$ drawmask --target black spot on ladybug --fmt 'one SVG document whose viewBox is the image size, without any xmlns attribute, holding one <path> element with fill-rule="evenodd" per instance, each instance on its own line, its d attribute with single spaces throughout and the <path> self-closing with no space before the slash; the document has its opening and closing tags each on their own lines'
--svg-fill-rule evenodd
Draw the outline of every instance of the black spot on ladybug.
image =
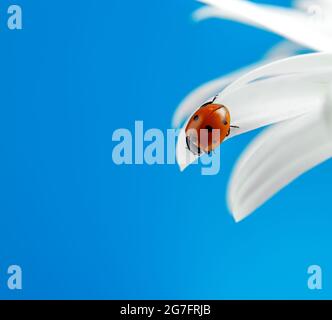
<svg viewBox="0 0 332 320">
<path fill-rule="evenodd" d="M 210 134 L 213 130 L 213 129 L 210 125 L 208 125 L 204 128 L 207 129 Z"/>
<path fill-rule="evenodd" d="M 197 115 L 196 116 L 195 114 L 194 119 L 196 122 L 199 118 L 199 116 Z"/>
</svg>

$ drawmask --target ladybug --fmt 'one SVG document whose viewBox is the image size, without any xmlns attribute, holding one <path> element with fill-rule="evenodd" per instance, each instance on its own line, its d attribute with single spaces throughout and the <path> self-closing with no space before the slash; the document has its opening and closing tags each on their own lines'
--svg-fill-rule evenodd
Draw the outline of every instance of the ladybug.
<svg viewBox="0 0 332 320">
<path fill-rule="evenodd" d="M 215 103 L 216 97 L 213 100 L 204 104 L 193 115 L 185 128 L 187 148 L 196 155 L 201 155 L 202 153 L 206 153 L 210 154 L 215 148 L 217 148 L 230 133 L 231 128 L 239 128 L 239 127 L 230 125 L 230 113 L 227 107 L 221 104 Z"/>
</svg>

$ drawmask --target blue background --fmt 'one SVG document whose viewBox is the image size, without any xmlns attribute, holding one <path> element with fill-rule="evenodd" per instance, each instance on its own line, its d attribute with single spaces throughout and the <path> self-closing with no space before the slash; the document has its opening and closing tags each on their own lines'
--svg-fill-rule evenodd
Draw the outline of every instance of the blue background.
<svg viewBox="0 0 332 320">
<path fill-rule="evenodd" d="M 0 171 L 0 297 L 17 299 L 56 298 L 112 299 L 131 298 L 149 299 L 170 298 L 174 299 L 283 298 L 332 298 L 331 215 L 331 161 L 321 165 L 294 182 L 242 223 L 235 224 L 225 205 L 226 186 L 234 161 L 257 132 L 244 135 L 222 146 L 222 170 L 217 176 L 202 176 L 197 165 L 180 174 L 177 165 L 159 166 L 117 166 L 112 163 L 112 132 L 118 128 L 134 129 L 134 120 L 144 120 L 145 128 L 170 129 L 173 111 L 185 95 L 200 84 L 260 59 L 269 47 L 281 40 L 278 36 L 242 25 L 216 19 L 194 24 L 190 14 L 201 5 L 191 0 L 108 1 L 22 0 L 16 2 L 23 7 L 23 31 L 6 30 L 6 10 L 11 1 L 5 0 L 0 5 L 0 92 L 0 136 L 1 148 Z M 23 270 L 23 291 L 11 291 L 6 288 L 7 269 L 10 264 L 19 264 Z M 317 263 L 323 268 L 323 291 L 310 291 L 307 287 L 307 267 Z M 269 0 L 275 4 L 289 5 L 289 1 Z"/>
</svg>

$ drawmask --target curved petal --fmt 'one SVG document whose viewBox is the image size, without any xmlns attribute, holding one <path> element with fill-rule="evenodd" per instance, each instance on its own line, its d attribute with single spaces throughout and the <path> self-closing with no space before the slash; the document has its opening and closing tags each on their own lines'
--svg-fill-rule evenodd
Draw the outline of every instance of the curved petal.
<svg viewBox="0 0 332 320">
<path fill-rule="evenodd" d="M 256 64 L 245 67 L 239 70 L 208 82 L 202 85 L 187 95 L 177 108 L 172 119 L 172 126 L 176 128 L 180 126 L 196 109 L 210 98 L 216 95 L 232 82 L 248 72 L 263 66 L 269 62 L 288 57 L 303 49 L 301 47 L 293 43 L 286 41 L 284 41 L 274 46 L 266 55 L 266 58 Z"/>
<path fill-rule="evenodd" d="M 332 64 L 332 53 L 313 53 L 311 54 L 298 55 L 288 58 L 281 60 L 276 61 L 266 65 L 258 68 L 246 74 L 234 82 L 221 92 L 220 98 L 225 97 L 229 95 L 250 83 L 264 78 L 278 76 L 293 74 L 299 74 L 318 73 L 331 68 Z"/>
<path fill-rule="evenodd" d="M 229 20 L 233 19 L 233 15 L 231 12 L 227 12 L 226 10 L 222 11 L 216 7 L 207 5 L 197 9 L 193 14 L 193 19 L 198 22 L 201 21 L 212 18 L 214 18 L 229 19 Z M 259 24 L 255 24 L 251 19 L 246 19 L 246 17 L 242 17 L 236 20 L 239 21 L 239 22 L 249 24 L 253 26 L 260 27 L 260 25 Z"/>
<path fill-rule="evenodd" d="M 229 138 L 262 127 L 292 118 L 314 110 L 323 105 L 324 97 L 327 85 L 332 81 L 332 69 L 329 70 L 316 74 L 281 76 L 274 78 L 268 78 L 260 81 L 254 82 L 224 97 L 218 97 L 216 102 L 226 105 L 230 112 L 232 125 L 240 127 L 231 131 Z"/>
<path fill-rule="evenodd" d="M 300 11 L 292 9 L 288 9 L 280 7 L 257 4 L 243 0 L 225 0 L 221 1 L 215 0 L 198 0 L 201 2 L 214 7 L 219 10 L 218 16 L 259 27 L 271 31 L 300 44 L 318 51 L 332 51 L 332 37 L 331 30 L 327 29 L 324 23 L 311 18 L 310 16 Z"/>
<path fill-rule="evenodd" d="M 228 189 L 228 205 L 236 221 L 240 221 L 246 217 L 289 183 L 310 169 L 328 159 L 332 156 L 332 133 L 329 126 L 320 112 L 313 112 L 304 116 L 278 124 L 266 130 L 249 146 L 240 159 L 233 172 Z"/>
<path fill-rule="evenodd" d="M 211 5 L 207 5 L 197 9 L 193 14 L 193 19 L 198 22 L 201 21 L 212 18 L 218 18 L 223 19 L 234 20 L 243 23 L 248 24 L 255 27 L 262 28 L 261 24 L 248 17 L 244 15 L 238 16 L 235 20 L 234 16 L 233 10 L 227 11 L 227 9 L 221 10 L 216 6 Z M 279 7 L 273 7 L 269 5 L 259 4 L 261 8 L 271 9 L 271 7 L 277 12 L 283 13 L 291 10 Z M 200 2 L 205 2 L 204 0 Z"/>
<path fill-rule="evenodd" d="M 210 98 L 217 94 L 233 81 L 248 71 L 253 69 L 248 67 L 235 72 L 230 74 L 211 81 L 199 87 L 195 90 L 190 93 L 179 105 L 176 110 L 173 116 L 172 122 L 172 126 L 176 128 L 180 126 L 196 109 Z"/>
<path fill-rule="evenodd" d="M 298 12 L 297 10 L 268 5 L 260 4 L 258 5 L 262 8 L 271 9 L 271 6 L 277 13 L 279 9 L 280 14 L 287 12 L 293 12 L 300 13 L 304 14 L 307 18 L 311 18 L 321 20 L 327 27 L 331 28 L 331 24 L 330 17 L 332 17 L 332 2 L 329 0 L 293 0 L 293 7 L 301 12 Z M 194 11 L 193 16 L 194 20 L 199 21 L 205 20 L 210 18 L 233 19 L 233 14 L 229 13 L 228 15 L 226 10 L 221 12 L 217 7 L 211 6 L 204 6 Z M 246 17 L 241 17 L 241 22 L 249 24 L 253 26 L 261 27 L 259 23 L 255 24 L 255 22 L 248 19 L 246 21 Z"/>
<path fill-rule="evenodd" d="M 291 42 L 287 40 L 284 40 L 274 46 L 269 50 L 267 52 L 265 55 L 264 60 L 266 60 L 266 62 L 271 62 L 286 58 L 291 56 L 296 55 L 307 53 L 310 52 L 298 44 Z"/>
</svg>

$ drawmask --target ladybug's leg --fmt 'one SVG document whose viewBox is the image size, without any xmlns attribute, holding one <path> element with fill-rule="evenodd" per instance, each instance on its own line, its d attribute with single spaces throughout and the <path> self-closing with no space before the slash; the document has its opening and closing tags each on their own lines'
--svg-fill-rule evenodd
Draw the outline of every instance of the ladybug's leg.
<svg viewBox="0 0 332 320">
<path fill-rule="evenodd" d="M 218 95 L 216 95 L 212 100 L 207 102 L 200 106 L 202 107 L 199 108 L 202 108 L 213 103 L 215 103 L 213 102 L 217 99 Z"/>
<path fill-rule="evenodd" d="M 211 102 L 212 103 L 214 103 L 217 98 L 219 95 L 218 93 L 213 99 Z"/>
<path fill-rule="evenodd" d="M 238 126 L 230 125 L 230 127 L 227 134 L 226 136 L 227 138 L 230 134 L 230 130 L 232 130 L 230 128 L 240 128 Z"/>
</svg>

